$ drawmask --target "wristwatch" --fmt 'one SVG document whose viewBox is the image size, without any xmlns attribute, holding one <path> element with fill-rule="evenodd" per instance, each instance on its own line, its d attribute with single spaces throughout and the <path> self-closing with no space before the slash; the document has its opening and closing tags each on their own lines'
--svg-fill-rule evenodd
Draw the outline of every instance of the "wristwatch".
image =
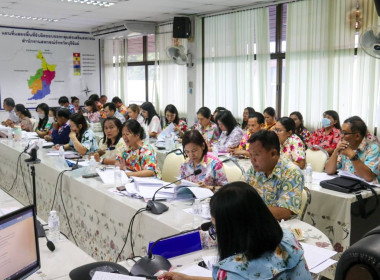
<svg viewBox="0 0 380 280">
<path fill-rule="evenodd" d="M 349 159 L 352 161 L 354 161 L 359 160 L 359 156 L 356 154 L 351 158 Z"/>
</svg>

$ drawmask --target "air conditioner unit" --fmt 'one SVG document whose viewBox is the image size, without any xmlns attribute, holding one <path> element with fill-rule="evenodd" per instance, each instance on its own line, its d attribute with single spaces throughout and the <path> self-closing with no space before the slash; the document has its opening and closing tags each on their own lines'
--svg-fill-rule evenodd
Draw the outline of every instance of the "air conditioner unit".
<svg viewBox="0 0 380 280">
<path fill-rule="evenodd" d="M 91 30 L 90 32 L 94 37 L 101 38 L 113 38 L 130 37 L 146 35 L 153 34 L 155 33 L 155 28 L 156 24 L 152 22 L 130 21 L 124 21 L 122 22 L 116 23 L 108 25 L 100 26 Z"/>
</svg>

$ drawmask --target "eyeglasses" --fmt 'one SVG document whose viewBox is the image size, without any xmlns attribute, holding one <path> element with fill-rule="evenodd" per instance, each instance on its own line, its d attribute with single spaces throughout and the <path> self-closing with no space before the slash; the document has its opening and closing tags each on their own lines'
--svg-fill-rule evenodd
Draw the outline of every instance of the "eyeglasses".
<svg viewBox="0 0 380 280">
<path fill-rule="evenodd" d="M 212 223 L 208 231 L 208 232 L 210 236 L 213 240 L 216 240 L 216 229 L 214 225 Z"/>
<path fill-rule="evenodd" d="M 275 129 L 272 130 L 276 133 L 282 133 L 283 131 L 283 130 L 275 128 Z"/>
<path fill-rule="evenodd" d="M 342 132 L 343 136 L 344 136 L 352 134 L 356 134 L 358 132 Z"/>
</svg>

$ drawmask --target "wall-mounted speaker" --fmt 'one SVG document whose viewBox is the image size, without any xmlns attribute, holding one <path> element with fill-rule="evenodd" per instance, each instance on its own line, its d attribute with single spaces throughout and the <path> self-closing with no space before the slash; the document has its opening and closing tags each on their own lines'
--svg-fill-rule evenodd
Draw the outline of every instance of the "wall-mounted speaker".
<svg viewBox="0 0 380 280">
<path fill-rule="evenodd" d="M 190 18 L 186 17 L 174 17 L 173 24 L 173 38 L 189 38 L 191 35 L 191 23 Z"/>
</svg>

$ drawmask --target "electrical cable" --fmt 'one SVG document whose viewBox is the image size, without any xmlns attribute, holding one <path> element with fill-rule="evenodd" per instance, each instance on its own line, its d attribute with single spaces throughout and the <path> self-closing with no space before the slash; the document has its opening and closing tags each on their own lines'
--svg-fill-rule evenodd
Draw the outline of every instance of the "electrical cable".
<svg viewBox="0 0 380 280">
<path fill-rule="evenodd" d="M 17 180 L 18 176 L 20 162 L 21 156 L 24 153 L 22 152 L 21 152 L 18 157 L 16 164 L 16 175 L 14 179 L 10 189 L 9 190 L 5 189 L 5 191 L 9 194 L 10 191 L 14 188 L 16 180 Z"/>
<path fill-rule="evenodd" d="M 137 210 L 131 219 L 129 225 L 126 238 L 123 246 L 115 261 L 116 264 L 118 260 L 122 253 L 124 249 L 126 244 L 127 244 L 128 238 L 130 232 L 131 226 L 133 226 L 134 219 L 138 214 L 142 212 L 147 211 L 146 208 L 141 208 Z"/>
<path fill-rule="evenodd" d="M 56 195 L 58 187 L 59 178 L 64 175 L 62 174 L 68 170 L 64 170 L 60 172 L 57 178 L 55 188 L 53 199 L 52 205 L 51 208 L 50 212 L 51 211 L 52 211 L 54 207 Z"/>
</svg>

